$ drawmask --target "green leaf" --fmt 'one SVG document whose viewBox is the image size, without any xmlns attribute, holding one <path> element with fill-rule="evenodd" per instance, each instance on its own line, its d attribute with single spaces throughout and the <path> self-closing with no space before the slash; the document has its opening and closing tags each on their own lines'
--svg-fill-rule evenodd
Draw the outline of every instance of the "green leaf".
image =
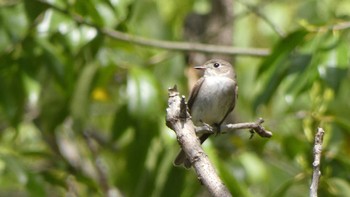
<svg viewBox="0 0 350 197">
<path fill-rule="evenodd" d="M 276 91 L 278 87 L 284 78 L 288 74 L 288 70 L 287 65 L 288 67 L 288 61 L 285 59 L 284 61 L 278 62 L 280 63 L 276 65 L 276 69 L 275 70 L 270 76 L 265 85 L 260 92 L 260 93 L 254 103 L 254 109 L 258 109 L 257 108 L 260 104 L 264 104 L 268 103 L 271 98 Z"/>
<path fill-rule="evenodd" d="M 45 4 L 39 1 L 33 0 L 24 0 L 24 4 L 26 13 L 29 19 L 33 22 L 38 19 L 37 18 L 38 16 L 48 9 L 48 6 Z"/>
<path fill-rule="evenodd" d="M 1 28 L 3 28 L 7 34 L 7 35 L 13 43 L 17 43 L 21 41 L 26 35 L 28 31 L 28 26 L 29 26 L 27 18 L 24 11 L 23 6 L 21 3 L 17 3 L 19 4 L 14 4 L 14 6 L 8 7 L 6 8 L 0 7 L 0 18 Z"/>
<path fill-rule="evenodd" d="M 232 173 L 229 166 L 222 162 L 217 162 L 219 168 L 220 176 L 223 180 L 233 196 L 237 196 L 248 197 L 254 196 L 249 192 L 249 189 L 246 184 L 245 182 L 242 182 L 237 179 Z"/>
<path fill-rule="evenodd" d="M 343 37 L 340 37 L 344 39 L 340 39 L 339 38 L 340 42 L 336 49 L 335 48 L 336 54 L 336 58 L 337 66 L 342 68 L 346 68 L 349 66 L 350 52 L 350 48 L 348 44 L 350 39 L 348 38 L 344 35 Z M 347 33 L 346 35 L 348 35 Z"/>
<path fill-rule="evenodd" d="M 288 136 L 285 136 L 282 142 L 281 142 L 283 145 L 283 149 L 286 155 L 292 159 L 294 159 L 302 153 L 304 153 L 311 149 L 310 148 L 307 142 L 303 137 L 303 139 L 299 139 L 296 135 L 292 135 Z"/>
<path fill-rule="evenodd" d="M 1 70 L 0 75 L 1 81 L 0 86 L 1 92 L 0 97 L 0 101 L 1 111 L 5 112 L 5 117 L 8 119 L 12 126 L 17 127 L 22 119 L 23 114 L 27 95 L 25 90 L 21 67 L 15 64 L 9 57 L 5 57 L 0 64 Z"/>
<path fill-rule="evenodd" d="M 46 66 L 50 74 L 55 77 L 56 81 L 63 87 L 65 85 L 64 78 L 64 70 L 65 66 L 64 65 L 64 61 L 62 55 L 58 50 L 59 49 L 47 40 L 43 39 L 38 39 L 37 38 L 36 43 L 40 48 L 42 50 L 42 54 L 40 56 L 41 63 L 45 66 Z"/>
<path fill-rule="evenodd" d="M 330 67 L 326 67 L 325 71 L 323 75 L 321 75 L 321 77 L 325 82 L 325 83 L 337 92 L 339 89 L 340 85 L 344 78 L 345 76 L 346 78 L 349 69 L 347 68 Z"/>
<path fill-rule="evenodd" d="M 127 81 L 126 94 L 127 92 L 127 108 L 123 108 L 119 109 L 118 116 L 119 120 L 115 120 L 114 129 L 114 136 L 119 137 L 123 134 L 126 128 L 130 127 L 131 136 L 132 138 L 120 154 L 125 155 L 126 169 L 121 178 L 122 182 L 118 181 L 122 188 L 128 191 L 127 196 L 147 196 L 151 195 L 152 191 L 150 188 L 154 187 L 155 181 L 155 177 L 149 173 L 150 169 L 145 165 L 148 158 L 152 141 L 159 135 L 159 113 L 161 113 L 157 83 L 152 74 L 148 70 L 136 67 L 130 69 Z M 124 115 L 123 112 L 127 111 Z"/>
<path fill-rule="evenodd" d="M 88 114 L 89 108 L 90 93 L 92 88 L 93 80 L 99 67 L 96 63 L 91 63 L 83 68 L 80 75 L 79 75 L 78 79 L 73 96 L 71 104 L 71 108 L 72 116 L 77 120 L 82 121 L 86 119 Z"/>
<path fill-rule="evenodd" d="M 103 19 L 97 9 L 97 7 L 96 3 L 98 4 L 99 2 L 94 2 L 91 0 L 87 0 L 83 1 L 76 1 L 74 6 L 72 7 L 75 8 L 76 8 L 78 12 L 84 16 L 85 16 L 85 18 L 89 19 L 99 26 L 103 26 L 104 22 Z"/>
<path fill-rule="evenodd" d="M 127 81 L 128 108 L 131 114 L 135 117 L 144 118 L 148 119 L 149 118 L 154 118 L 153 114 L 158 114 L 160 111 L 160 101 L 158 91 L 158 86 L 153 75 L 146 69 L 141 69 L 136 67 L 131 69 Z"/>
<path fill-rule="evenodd" d="M 281 61 L 283 61 L 288 58 L 288 57 L 291 53 L 304 39 L 308 32 L 307 31 L 302 29 L 303 30 L 298 30 L 294 32 L 293 32 L 278 42 L 276 46 L 274 47 L 273 48 L 272 53 L 265 59 L 260 67 L 259 66 L 257 77 L 259 77 L 264 73 L 270 69 L 275 67 L 280 64 Z"/>
<path fill-rule="evenodd" d="M 349 122 L 347 117 L 346 116 L 348 112 L 348 111 L 350 108 L 347 106 L 340 106 L 343 108 L 340 110 L 344 110 L 343 114 L 337 114 L 336 113 L 334 122 L 346 132 L 350 135 L 350 122 Z"/>
<path fill-rule="evenodd" d="M 274 48 L 271 55 L 264 60 L 258 71 L 257 78 L 261 77 L 263 73 L 269 72 L 269 78 L 266 83 L 261 90 L 254 103 L 254 109 L 256 109 L 260 104 L 264 104 L 268 102 L 277 89 L 280 84 L 284 79 L 287 75 L 296 72 L 301 72 L 306 68 L 309 63 L 311 59 L 311 55 L 305 54 L 293 53 L 298 45 L 302 42 L 307 34 L 307 31 L 303 30 L 299 30 L 290 34 L 285 38 L 280 41 Z"/>
<path fill-rule="evenodd" d="M 43 179 L 38 174 L 30 173 L 28 175 L 28 181 L 26 186 L 30 194 L 30 196 L 35 197 L 43 197 L 47 196 L 46 191 L 45 193 L 45 188 Z"/>
<path fill-rule="evenodd" d="M 336 43 L 333 47 L 321 54 L 323 56 L 322 57 L 320 65 L 318 69 L 320 73 L 321 78 L 326 84 L 337 92 L 339 88 L 341 83 L 346 76 L 349 69 L 349 60 L 350 56 L 349 51 L 349 46 L 345 43 L 341 41 L 344 41 L 337 37 Z M 333 40 L 335 39 L 334 37 Z"/>
<path fill-rule="evenodd" d="M 339 178 L 334 177 L 327 180 L 327 184 L 328 183 L 330 188 L 329 188 L 335 196 L 348 196 L 350 193 L 350 186 L 349 182 Z"/>
<path fill-rule="evenodd" d="M 104 37 L 101 33 L 97 33 L 97 35 L 91 40 L 82 46 L 79 50 L 76 56 L 78 57 L 82 57 L 87 56 L 93 59 L 97 57 L 96 56 L 100 50 L 104 43 Z"/>
<path fill-rule="evenodd" d="M 279 197 L 286 196 L 287 193 L 290 188 L 294 186 L 295 182 L 296 182 L 295 179 L 291 179 L 286 181 L 284 179 L 283 183 L 270 195 L 268 196 L 271 197 Z"/>
<path fill-rule="evenodd" d="M 290 84 L 287 89 L 286 92 L 291 95 L 295 97 L 301 93 L 302 92 L 310 88 L 311 86 L 318 77 L 319 76 L 317 70 L 318 63 L 317 58 L 318 60 L 318 55 L 314 55 L 309 61 L 306 69 L 299 73 Z"/>
<path fill-rule="evenodd" d="M 305 70 L 309 65 L 311 61 L 311 55 L 307 54 L 293 54 L 288 57 L 284 57 L 286 58 L 282 61 L 279 61 L 275 66 L 275 70 L 270 74 L 269 78 L 266 83 L 263 87 L 254 103 L 254 109 L 256 109 L 260 104 L 264 104 L 268 103 L 276 91 L 279 86 L 286 77 L 291 74 L 296 73 L 303 73 Z"/>
<path fill-rule="evenodd" d="M 264 182 L 267 178 L 268 172 L 267 174 L 266 164 L 255 154 L 247 152 L 248 153 L 244 153 L 239 156 L 239 160 L 242 164 L 242 165 L 245 169 L 246 174 L 247 172 L 248 178 L 249 180 L 254 183 L 255 182 Z"/>
<path fill-rule="evenodd" d="M 0 153 L 0 157 L 1 161 L 3 161 L 5 165 L 5 170 L 7 177 L 11 178 L 10 179 L 15 181 L 15 183 L 17 183 L 25 185 L 25 184 L 28 180 L 28 178 L 25 167 L 22 162 L 18 158 L 13 155 Z"/>
<path fill-rule="evenodd" d="M 132 118 L 130 115 L 126 104 L 124 105 L 123 105 L 117 110 L 115 116 L 114 114 L 114 119 L 112 129 L 112 139 L 113 141 L 120 138 L 123 135 L 127 128 L 131 127 L 132 125 Z"/>
<path fill-rule="evenodd" d="M 289 74 L 298 73 L 304 72 L 303 71 L 307 68 L 310 63 L 312 59 L 312 55 L 307 53 L 300 53 L 302 54 L 297 53 L 299 54 L 294 54 L 290 56 Z"/>
<path fill-rule="evenodd" d="M 150 173 L 150 169 L 145 165 L 148 158 L 152 141 L 159 135 L 159 122 L 160 106 L 161 104 L 158 91 L 158 85 L 153 75 L 147 70 L 142 68 L 134 67 L 129 70 L 127 81 L 126 93 L 127 95 L 127 104 L 118 109 L 118 111 L 115 117 L 113 128 L 113 138 L 120 139 L 123 134 L 125 134 L 126 129 L 129 128 L 130 136 L 131 140 L 128 140 L 128 144 L 123 146 L 123 150 L 119 154 L 125 155 L 125 171 L 118 180 L 120 187 L 126 191 L 128 196 L 150 196 L 155 183 L 155 177 Z"/>
<path fill-rule="evenodd" d="M 68 105 L 69 98 L 66 93 L 64 89 L 54 80 L 51 77 L 42 82 L 44 85 L 42 86 L 40 95 L 38 103 L 40 111 L 39 116 L 34 120 L 39 129 L 44 132 L 48 132 L 53 133 L 55 129 L 65 118 L 68 114 L 69 110 Z"/>
<path fill-rule="evenodd" d="M 164 187 L 161 195 L 159 196 L 164 196 L 175 197 L 180 196 L 186 185 L 186 172 L 184 169 L 176 167 L 171 166 L 170 172 L 168 174 L 166 181 L 166 183 L 164 183 Z M 196 188 L 194 187 L 193 187 L 191 188 Z"/>
</svg>

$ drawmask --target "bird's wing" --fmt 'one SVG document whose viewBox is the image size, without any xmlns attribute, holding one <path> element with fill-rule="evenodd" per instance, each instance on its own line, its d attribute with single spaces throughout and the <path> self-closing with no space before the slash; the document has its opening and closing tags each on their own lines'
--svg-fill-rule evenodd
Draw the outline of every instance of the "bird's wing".
<svg viewBox="0 0 350 197">
<path fill-rule="evenodd" d="M 191 109 L 194 103 L 195 99 L 196 98 L 203 83 L 205 79 L 204 77 L 201 77 L 196 83 L 193 88 L 190 94 L 188 102 L 188 107 L 191 112 Z"/>
<path fill-rule="evenodd" d="M 234 84 L 234 92 L 233 99 L 229 108 L 227 112 L 219 124 L 220 125 L 224 122 L 229 113 L 234 109 L 238 96 L 238 87 L 236 81 Z"/>
</svg>

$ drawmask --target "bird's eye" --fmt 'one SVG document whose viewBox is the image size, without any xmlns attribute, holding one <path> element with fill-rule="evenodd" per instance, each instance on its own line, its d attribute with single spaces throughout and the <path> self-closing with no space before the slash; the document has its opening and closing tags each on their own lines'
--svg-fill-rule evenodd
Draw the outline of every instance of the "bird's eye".
<svg viewBox="0 0 350 197">
<path fill-rule="evenodd" d="M 216 68 L 220 66 L 220 64 L 218 63 L 214 63 L 214 67 Z"/>
</svg>

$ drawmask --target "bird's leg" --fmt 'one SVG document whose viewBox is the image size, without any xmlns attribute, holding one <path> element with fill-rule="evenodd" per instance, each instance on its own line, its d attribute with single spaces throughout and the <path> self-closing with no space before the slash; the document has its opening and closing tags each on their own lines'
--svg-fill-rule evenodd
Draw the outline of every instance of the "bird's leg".
<svg viewBox="0 0 350 197">
<path fill-rule="evenodd" d="M 252 139 L 255 133 L 253 129 L 249 129 L 251 130 L 249 131 L 251 135 L 249 139 Z"/>
<path fill-rule="evenodd" d="M 221 133 L 221 129 L 220 124 L 214 123 L 212 127 L 213 127 L 214 133 L 215 131 L 216 136 Z"/>
</svg>

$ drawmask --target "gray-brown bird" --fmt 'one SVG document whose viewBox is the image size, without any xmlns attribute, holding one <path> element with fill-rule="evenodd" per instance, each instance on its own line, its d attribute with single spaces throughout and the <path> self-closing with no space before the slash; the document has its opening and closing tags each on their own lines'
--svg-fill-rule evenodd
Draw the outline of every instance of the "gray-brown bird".
<svg viewBox="0 0 350 197">
<path fill-rule="evenodd" d="M 219 128 L 230 112 L 234 109 L 237 98 L 238 87 L 236 81 L 236 76 L 233 67 L 229 62 L 219 59 L 211 59 L 201 66 L 197 66 L 193 68 L 204 70 L 204 75 L 197 81 L 192 90 L 188 101 L 188 105 L 194 126 L 203 126 L 203 123 Z M 174 161 L 174 165 L 180 165 L 183 163 L 186 168 L 191 168 L 191 162 L 187 159 L 183 150 L 182 149 Z M 201 144 L 212 134 L 204 134 L 199 137 Z"/>
</svg>

